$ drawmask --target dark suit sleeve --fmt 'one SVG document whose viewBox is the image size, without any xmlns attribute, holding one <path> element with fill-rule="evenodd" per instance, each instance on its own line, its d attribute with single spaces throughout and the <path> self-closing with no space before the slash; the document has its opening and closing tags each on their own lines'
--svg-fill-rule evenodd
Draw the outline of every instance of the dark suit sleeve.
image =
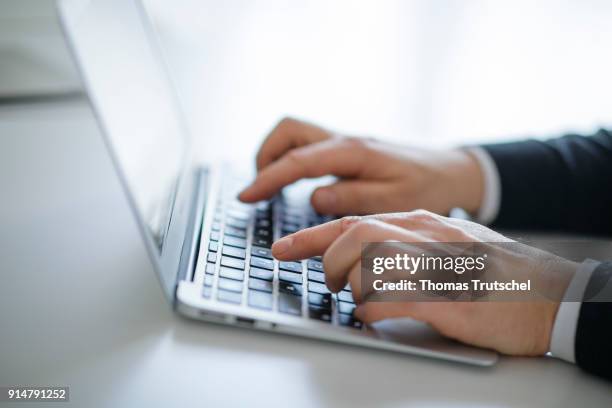
<svg viewBox="0 0 612 408">
<path fill-rule="evenodd" d="M 501 187 L 501 199 L 499 213 L 492 226 L 499 228 L 513 228 L 601 234 L 612 234 L 612 133 L 603 129 L 590 136 L 569 135 L 546 141 L 527 140 L 519 142 L 488 145 L 482 146 L 490 155 L 495 163 L 499 172 Z"/>
<path fill-rule="evenodd" d="M 597 299 L 602 300 L 609 300 L 612 295 L 612 262 L 607 262 L 599 265 L 594 271 L 585 291 L 584 301 L 581 306 L 576 332 L 575 343 L 575 351 L 576 363 L 584 370 L 612 380 L 612 303 L 589 301 Z"/>
</svg>

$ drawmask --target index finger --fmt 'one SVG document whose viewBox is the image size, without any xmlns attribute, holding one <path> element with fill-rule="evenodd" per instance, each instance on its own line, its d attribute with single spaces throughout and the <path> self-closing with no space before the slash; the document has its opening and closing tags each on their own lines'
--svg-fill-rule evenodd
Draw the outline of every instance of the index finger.
<svg viewBox="0 0 612 408">
<path fill-rule="evenodd" d="M 327 249 L 340 235 L 351 227 L 356 222 L 362 217 L 345 217 L 341 219 L 335 220 L 316 226 L 304 229 L 283 238 L 274 243 L 272 247 L 272 252 L 274 257 L 280 260 L 287 260 L 304 259 L 323 254 Z"/>
<path fill-rule="evenodd" d="M 253 183 L 239 194 L 239 199 L 245 202 L 254 202 L 271 198 L 284 187 L 303 178 L 313 178 L 328 175 L 333 175 L 343 177 L 354 177 L 362 170 L 364 162 L 363 158 L 365 151 L 358 142 L 348 139 L 332 139 L 291 150 L 279 159 L 260 171 Z"/>
</svg>

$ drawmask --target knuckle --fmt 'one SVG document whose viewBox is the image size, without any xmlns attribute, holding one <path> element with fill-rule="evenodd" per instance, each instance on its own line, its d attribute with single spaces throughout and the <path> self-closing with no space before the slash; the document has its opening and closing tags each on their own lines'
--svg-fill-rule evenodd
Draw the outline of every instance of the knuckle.
<svg viewBox="0 0 612 408">
<path fill-rule="evenodd" d="M 295 148 L 287 152 L 285 156 L 286 160 L 294 166 L 298 171 L 304 175 L 310 172 L 308 160 L 305 155 L 306 151 L 302 148 Z"/>
<path fill-rule="evenodd" d="M 291 149 L 293 150 L 289 150 L 286 154 L 287 159 L 294 161 L 298 161 L 301 159 L 301 155 L 299 151 L 299 149 Z"/>
<path fill-rule="evenodd" d="M 449 238 L 454 241 L 462 241 L 466 240 L 469 236 L 465 232 L 464 230 L 456 226 L 450 225 L 446 226 L 446 231 Z"/>
<path fill-rule="evenodd" d="M 340 219 L 341 227 L 341 231 L 346 231 L 353 226 L 353 225 L 361 220 L 361 217 L 357 216 L 345 216 Z"/>
<path fill-rule="evenodd" d="M 294 164 L 296 164 L 302 166 L 303 164 L 303 155 L 301 149 L 297 148 L 289 150 L 286 154 L 285 158 Z"/>
<path fill-rule="evenodd" d="M 278 128 L 289 126 L 296 123 L 296 119 L 292 117 L 288 116 L 285 116 L 278 122 L 277 127 Z"/>
<path fill-rule="evenodd" d="M 436 219 L 435 214 L 432 213 L 426 210 L 420 209 L 416 209 L 418 210 L 411 211 L 408 215 L 413 221 L 423 223 L 431 222 L 432 220 Z"/>
<path fill-rule="evenodd" d="M 363 218 L 356 222 L 350 231 L 355 237 L 359 239 L 367 236 L 374 226 L 379 224 L 379 220 Z"/>
<path fill-rule="evenodd" d="M 349 136 L 344 139 L 344 143 L 351 149 L 358 150 L 362 150 L 366 148 L 367 146 L 367 141 L 362 138 Z"/>
</svg>

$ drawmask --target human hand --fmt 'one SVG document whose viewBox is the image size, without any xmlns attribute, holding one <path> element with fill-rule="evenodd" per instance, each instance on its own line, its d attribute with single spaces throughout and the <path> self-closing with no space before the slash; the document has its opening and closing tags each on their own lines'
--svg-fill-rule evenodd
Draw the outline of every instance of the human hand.
<svg viewBox="0 0 612 408">
<path fill-rule="evenodd" d="M 354 301 L 358 304 L 354 315 L 365 323 L 396 317 L 410 317 L 427 323 L 442 334 L 465 343 L 493 349 L 506 354 L 531 356 L 545 354 L 549 349 L 551 334 L 559 302 L 549 300 L 510 302 L 493 301 L 489 302 L 368 302 L 366 294 L 361 287 L 361 260 L 362 242 L 382 242 L 390 240 L 415 243 L 426 242 L 507 242 L 511 240 L 481 225 L 467 221 L 447 218 L 424 211 L 406 213 L 388 214 L 364 217 L 347 217 L 297 232 L 278 241 L 272 247 L 273 255 L 281 260 L 301 259 L 324 254 L 323 263 L 328 287 L 335 292 L 339 291 L 349 282 L 352 288 Z M 547 279 L 554 276 L 567 283 L 576 268 L 575 264 L 543 251 L 526 246 L 520 253 L 505 253 L 495 259 L 502 269 L 519 274 L 529 270 Z M 563 282 L 558 290 L 564 292 Z"/>
<path fill-rule="evenodd" d="M 271 132 L 259 150 L 256 161 L 258 173 L 253 183 L 239 194 L 239 199 L 245 202 L 254 202 L 270 198 L 286 186 L 301 179 L 333 175 L 340 178 L 336 183 L 314 190 L 311 199 L 314 209 L 321 214 L 339 215 L 350 214 L 367 214 L 411 210 L 421 208 L 445 215 L 454 207 L 460 207 L 471 213 L 478 212 L 482 198 L 483 182 L 479 165 L 469 153 L 459 150 L 433 151 L 392 145 L 368 139 L 343 136 L 306 122 L 288 118 L 282 120 Z"/>
</svg>

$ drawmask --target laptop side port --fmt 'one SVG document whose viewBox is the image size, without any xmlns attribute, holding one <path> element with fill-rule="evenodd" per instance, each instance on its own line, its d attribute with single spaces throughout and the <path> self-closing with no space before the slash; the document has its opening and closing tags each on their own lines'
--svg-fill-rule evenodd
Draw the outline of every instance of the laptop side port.
<svg viewBox="0 0 612 408">
<path fill-rule="evenodd" d="M 240 326 L 247 327 L 251 327 L 255 326 L 255 320 L 251 318 L 248 318 L 236 316 L 235 324 Z"/>
</svg>

